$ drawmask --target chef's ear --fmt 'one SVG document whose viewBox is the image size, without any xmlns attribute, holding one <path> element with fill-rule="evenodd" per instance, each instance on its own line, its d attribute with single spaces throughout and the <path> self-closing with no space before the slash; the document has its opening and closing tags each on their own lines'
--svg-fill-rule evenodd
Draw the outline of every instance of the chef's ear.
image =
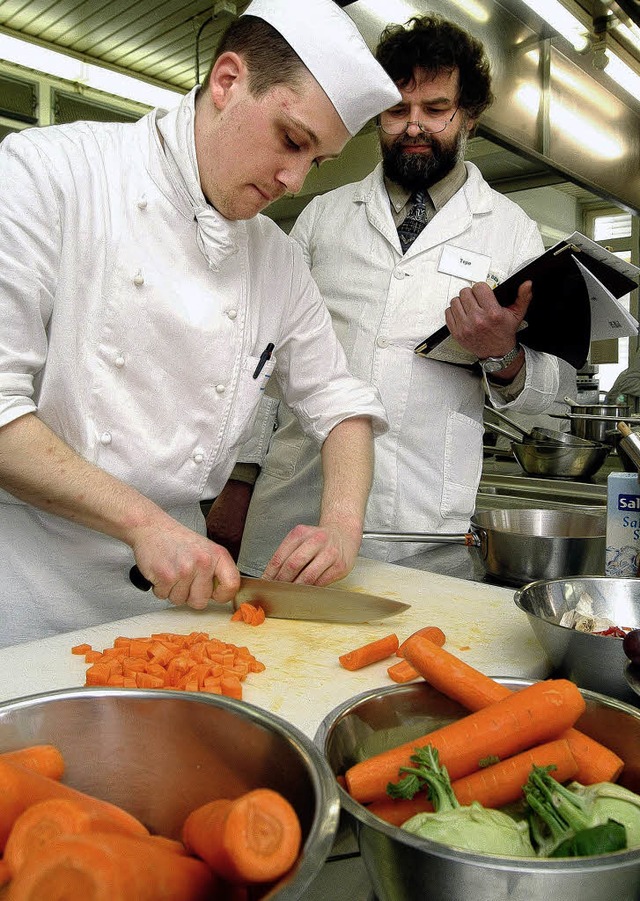
<svg viewBox="0 0 640 901">
<path fill-rule="evenodd" d="M 227 104 L 232 96 L 247 83 L 247 68 L 241 56 L 235 52 L 227 51 L 218 58 L 212 68 L 208 85 L 208 89 L 213 102 L 217 109 L 222 110 Z"/>
</svg>

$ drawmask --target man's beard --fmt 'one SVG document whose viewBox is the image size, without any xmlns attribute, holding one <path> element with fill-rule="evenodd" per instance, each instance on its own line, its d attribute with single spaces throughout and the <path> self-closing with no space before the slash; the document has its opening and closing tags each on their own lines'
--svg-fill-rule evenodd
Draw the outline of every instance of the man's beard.
<svg viewBox="0 0 640 901">
<path fill-rule="evenodd" d="M 422 135 L 417 139 L 404 135 L 388 146 L 381 145 L 383 169 L 384 175 L 389 179 L 412 193 L 428 188 L 439 181 L 453 169 L 457 161 L 462 158 L 466 146 L 467 132 L 461 129 L 453 146 L 443 148 L 435 136 Z M 431 153 L 403 153 L 403 147 L 418 144 L 428 143 Z"/>
</svg>

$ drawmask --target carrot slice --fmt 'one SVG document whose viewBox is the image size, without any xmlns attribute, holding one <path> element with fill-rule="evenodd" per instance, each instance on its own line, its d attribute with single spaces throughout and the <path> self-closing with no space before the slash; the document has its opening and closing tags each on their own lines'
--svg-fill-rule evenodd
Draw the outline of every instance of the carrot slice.
<svg viewBox="0 0 640 901">
<path fill-rule="evenodd" d="M 448 770 L 453 781 L 477 770 L 482 760 L 491 756 L 503 759 L 531 747 L 556 738 L 569 728 L 585 710 L 586 704 L 577 686 L 567 680 L 557 679 L 532 684 L 491 705 L 419 738 L 354 765 L 345 774 L 350 794 L 362 804 L 385 798 L 388 781 L 398 781 L 400 766 L 410 766 L 410 757 L 416 748 L 431 744 L 438 750 L 441 762 Z"/>
<path fill-rule="evenodd" d="M 29 865 L 22 868 L 11 883 L 10 894 L 11 901 L 41 901 L 46 898 L 63 898 L 68 901 L 155 901 L 179 898 L 183 901 L 202 901 L 215 896 L 215 878 L 206 864 L 190 856 L 178 854 L 153 838 L 136 837 L 114 833 L 88 833 L 56 839 L 29 859 Z"/>
<path fill-rule="evenodd" d="M 339 658 L 339 662 L 342 667 L 348 670 L 353 671 L 380 661 L 392 655 L 397 651 L 399 643 L 396 634 L 391 634 L 367 644 L 342 655 Z"/>
<path fill-rule="evenodd" d="M 219 799 L 199 807 L 188 816 L 183 826 L 182 837 L 186 848 L 208 863 L 213 871 L 232 883 L 257 883 L 270 882 L 280 877 L 292 867 L 299 853 L 301 841 L 301 828 L 295 809 L 281 794 L 270 789 L 261 788 L 249 792 L 235 800 Z"/>
<path fill-rule="evenodd" d="M 511 689 L 495 681 L 448 652 L 421 637 L 412 637 L 406 642 L 405 657 L 433 687 L 473 712 L 512 694 Z M 587 784 L 616 780 L 622 771 L 624 762 L 618 755 L 598 742 L 572 727 L 563 737 L 569 741 L 572 753 L 578 764 L 577 781 Z"/>
<path fill-rule="evenodd" d="M 414 667 L 407 661 L 403 659 L 388 668 L 387 672 L 389 676 L 394 682 L 402 684 L 409 682 L 420 677 L 420 675 Z"/>
<path fill-rule="evenodd" d="M 64 773 L 64 760 L 62 754 L 55 746 L 47 744 L 40 744 L 2 753 L 0 759 L 8 763 L 21 766 L 52 779 L 60 780 Z"/>
</svg>

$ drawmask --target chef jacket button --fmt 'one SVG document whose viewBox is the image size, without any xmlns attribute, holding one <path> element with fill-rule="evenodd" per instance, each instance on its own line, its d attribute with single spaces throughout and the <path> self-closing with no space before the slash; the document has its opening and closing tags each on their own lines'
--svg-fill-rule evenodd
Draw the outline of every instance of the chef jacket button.
<svg viewBox="0 0 640 901">
<path fill-rule="evenodd" d="M 125 363 L 125 359 L 124 356 L 120 355 L 118 356 L 117 356 L 114 362 L 116 367 L 120 368 L 124 367 Z"/>
<path fill-rule="evenodd" d="M 144 195 L 142 195 L 137 202 L 137 205 L 140 210 L 143 210 L 147 208 L 148 201 Z"/>
<path fill-rule="evenodd" d="M 393 269 L 393 274 L 395 278 L 400 280 L 405 278 L 406 274 L 405 270 L 399 269 Z"/>
<path fill-rule="evenodd" d="M 226 386 L 222 384 L 215 385 L 215 389 L 218 394 L 222 394 L 226 391 Z"/>
<path fill-rule="evenodd" d="M 107 432 L 105 432 L 100 436 L 100 440 L 101 444 L 105 445 L 109 445 L 112 441 L 112 437 L 111 433 Z"/>
<path fill-rule="evenodd" d="M 141 271 L 139 269 L 133 278 L 133 282 L 136 286 L 140 286 L 144 284 L 144 278 Z"/>
<path fill-rule="evenodd" d="M 385 337 L 381 336 L 376 339 L 376 345 L 381 348 L 386 348 L 389 344 L 389 340 Z"/>
<path fill-rule="evenodd" d="M 234 320 L 237 318 L 237 312 L 234 308 L 230 310 L 226 311 L 226 313 L 229 319 Z"/>
<path fill-rule="evenodd" d="M 204 461 L 204 454 L 201 452 L 197 452 L 193 454 L 193 459 L 195 463 L 200 464 Z"/>
</svg>

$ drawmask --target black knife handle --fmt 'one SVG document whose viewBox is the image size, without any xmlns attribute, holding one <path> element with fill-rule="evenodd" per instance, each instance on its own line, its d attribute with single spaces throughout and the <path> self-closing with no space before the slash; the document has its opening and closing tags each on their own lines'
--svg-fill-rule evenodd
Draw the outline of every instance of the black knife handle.
<svg viewBox="0 0 640 901">
<path fill-rule="evenodd" d="M 153 583 L 146 578 L 141 572 L 136 564 L 134 564 L 129 571 L 129 579 L 135 587 L 142 591 L 148 591 L 153 587 Z"/>
</svg>

